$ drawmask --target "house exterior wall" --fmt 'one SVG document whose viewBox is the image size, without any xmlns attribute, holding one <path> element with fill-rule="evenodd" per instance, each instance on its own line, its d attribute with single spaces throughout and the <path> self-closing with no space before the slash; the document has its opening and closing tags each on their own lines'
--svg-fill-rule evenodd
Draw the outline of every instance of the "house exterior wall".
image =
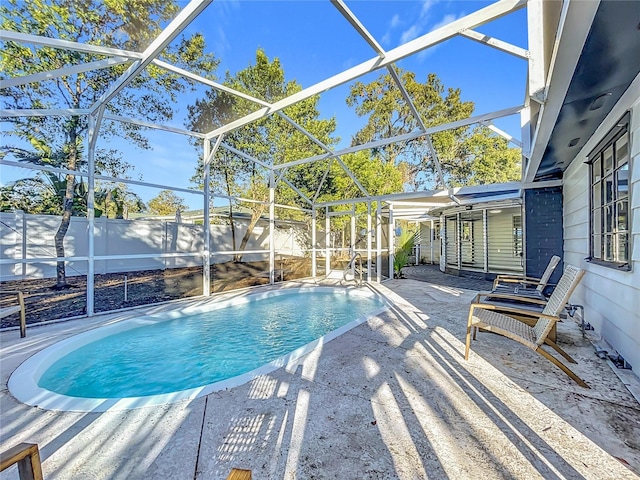
<svg viewBox="0 0 640 480">
<path fill-rule="evenodd" d="M 523 273 L 522 258 L 514 253 L 514 217 L 521 217 L 521 206 L 501 206 L 494 207 L 475 208 L 470 211 L 448 212 L 444 213 L 445 225 L 445 240 L 446 268 L 456 270 L 482 271 L 493 274 L 504 273 Z M 484 220 L 485 216 L 483 210 L 487 210 L 486 219 L 487 247 L 485 252 L 484 232 L 485 228 Z"/>
<path fill-rule="evenodd" d="M 606 119 L 564 173 L 563 184 L 564 262 L 585 268 L 587 273 L 572 298 L 571 302 L 585 305 L 585 320 L 591 324 L 599 335 L 630 363 L 636 373 L 640 372 L 640 75 L 633 83 Z M 589 256 L 589 214 L 589 167 L 585 162 L 590 152 L 624 114 L 631 109 L 630 138 L 630 239 L 630 272 L 591 263 L 586 260 Z"/>
<path fill-rule="evenodd" d="M 563 247 L 563 219 L 562 200 L 563 196 L 562 187 L 530 189 L 526 190 L 524 199 L 525 227 L 526 231 L 525 236 L 526 241 L 524 250 L 525 258 L 526 275 L 535 278 L 540 278 L 553 255 L 558 255 L 562 257 Z M 562 275 L 563 267 L 562 262 L 554 271 L 549 283 L 554 285 Z"/>
<path fill-rule="evenodd" d="M 489 272 L 494 273 L 523 273 L 522 258 L 514 254 L 514 234 L 513 230 L 514 222 L 514 216 L 521 216 L 521 207 L 513 207 L 511 208 L 501 208 L 499 213 L 493 213 L 490 208 L 487 221 L 488 237 L 488 260 Z"/>
</svg>

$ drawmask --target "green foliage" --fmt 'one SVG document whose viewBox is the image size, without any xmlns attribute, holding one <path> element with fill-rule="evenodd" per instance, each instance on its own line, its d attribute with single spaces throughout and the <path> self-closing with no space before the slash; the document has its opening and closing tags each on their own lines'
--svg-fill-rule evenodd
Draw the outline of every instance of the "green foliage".
<svg viewBox="0 0 640 480">
<path fill-rule="evenodd" d="M 325 152 L 279 115 L 273 115 L 228 133 L 224 138 L 224 142 L 266 165 L 275 165 Z M 270 60 L 263 50 L 257 50 L 255 63 L 233 75 L 227 72 L 224 84 L 234 89 L 266 102 L 272 103 L 301 90 L 301 86 L 294 81 L 287 81 L 284 70 L 278 58 Z M 257 200 L 267 200 L 268 189 L 257 187 L 257 183 L 268 187 L 267 171 L 253 162 L 222 147 L 217 153 L 211 164 L 212 188 L 224 190 L 227 195 L 241 195 Z M 207 132 L 255 111 L 259 106 L 254 102 L 219 91 L 209 90 L 204 98 L 199 99 L 189 107 L 189 117 L 188 128 L 198 131 Z M 319 118 L 318 97 L 313 97 L 285 109 L 283 113 L 328 146 L 336 145 L 337 140 L 331 136 L 335 129 L 335 119 L 324 120 Z M 286 178 L 308 195 L 313 195 L 322 173 L 317 165 L 289 168 Z M 290 200 L 300 205 L 306 203 L 281 182 L 278 192 L 279 201 Z M 202 187 L 202 164 L 192 179 L 198 186 Z M 253 203 L 249 208 L 257 208 Z"/>
<path fill-rule="evenodd" d="M 378 158 L 372 157 L 369 151 L 365 150 L 342 156 L 341 158 L 344 163 L 355 176 L 368 193 L 375 196 L 401 192 L 403 187 L 402 174 L 397 167 Z M 359 198 L 364 196 L 357 186 L 338 163 L 334 162 L 331 167 L 330 173 L 328 177 L 334 188 L 333 192 L 324 194 L 319 197 L 319 201 L 329 201 L 339 199 Z M 366 227 L 366 217 L 367 207 L 365 203 L 360 202 L 355 204 L 355 208 L 357 220 L 357 230 Z M 348 216 L 340 216 L 333 219 L 334 228 L 346 231 L 350 228 L 350 220 Z M 351 209 L 352 205 L 340 205 L 333 207 L 333 211 Z"/>
<path fill-rule="evenodd" d="M 323 149 L 305 136 L 280 115 L 273 115 L 224 134 L 224 143 L 242 152 L 264 165 L 275 165 L 323 153 Z M 268 169 L 224 147 L 218 150 L 211 163 L 210 186 L 213 191 L 222 191 L 229 196 L 238 196 L 259 202 L 267 202 L 269 193 L 269 177 Z M 233 75 L 227 72 L 224 84 L 236 90 L 268 103 L 273 103 L 302 89 L 296 81 L 287 81 L 284 70 L 278 58 L 270 60 L 260 48 L 256 53 L 255 63 Z M 223 92 L 211 90 L 189 107 L 188 128 L 196 131 L 207 132 L 259 109 L 257 103 Z M 335 119 L 319 119 L 318 97 L 312 97 L 285 109 L 283 113 L 326 145 L 333 146 L 338 141 L 332 136 L 335 129 Z M 285 178 L 301 190 L 309 198 L 313 197 L 322 177 L 323 172 L 318 164 L 308 164 L 303 166 L 288 168 Z M 277 202 L 308 207 L 309 205 L 282 180 L 276 187 Z M 266 210 L 266 203 L 236 202 L 241 206 L 251 209 L 252 219 L 238 250 L 242 250 L 254 226 Z M 201 162 L 191 180 L 202 189 L 203 169 Z M 230 211 L 233 216 L 233 202 L 230 201 Z M 323 188 L 330 189 L 331 185 L 325 184 Z"/>
<path fill-rule="evenodd" d="M 394 256 L 394 272 L 397 277 L 402 277 L 402 268 L 406 266 L 415 244 L 415 231 L 410 229 L 406 226 L 403 226 L 401 231 L 401 235 L 396 238 L 396 246 Z"/>
<path fill-rule="evenodd" d="M 174 215 L 178 211 L 183 212 L 187 208 L 183 198 L 179 197 L 172 190 L 161 190 L 159 194 L 148 202 L 148 212 L 154 215 Z"/>
<path fill-rule="evenodd" d="M 432 142 L 443 170 L 445 180 L 450 186 L 490 183 L 496 180 L 501 181 L 518 180 L 520 173 L 515 159 L 520 155 L 518 150 L 509 148 L 504 140 L 495 136 L 486 128 L 460 127 L 431 135 Z M 356 145 L 412 132 L 419 128 L 419 124 L 390 74 L 386 72 L 368 84 L 355 82 L 346 103 L 355 107 L 358 115 L 368 117 L 367 124 L 352 138 L 352 144 Z M 474 109 L 474 103 L 462 101 L 460 89 L 446 88 L 435 74 L 429 74 L 423 83 L 418 81 L 414 73 L 395 68 L 427 128 L 471 117 Z M 371 150 L 374 156 L 397 166 L 403 175 L 403 181 L 407 188 L 416 190 L 440 185 L 432 155 L 424 137 L 394 143 Z"/>
<path fill-rule="evenodd" d="M 38 35 L 69 41 L 141 52 L 161 33 L 162 29 L 180 10 L 177 2 L 170 0 L 61 0 L 54 2 L 39 0 L 6 0 L 0 4 L 0 29 Z M 96 70 L 62 76 L 39 82 L 3 89 L 3 104 L 8 109 L 68 108 L 91 108 L 130 65 L 126 63 Z M 107 110 L 111 113 L 164 124 L 171 119 L 177 94 L 192 86 L 190 82 L 178 75 L 170 73 L 152 64 L 119 92 L 109 103 Z M 88 129 L 88 116 L 58 117 L 12 117 L 4 120 L 12 127 L 4 132 L 32 145 L 36 152 L 45 156 L 56 147 L 64 154 L 62 167 L 72 171 L 78 169 L 82 161 L 80 149 Z M 105 55 L 41 46 L 28 46 L 4 40 L 0 54 L 4 77 L 18 77 L 106 59 Z M 202 35 L 197 34 L 188 38 L 182 37 L 165 49 L 159 58 L 211 78 L 218 63 L 211 54 L 206 54 Z M 78 185 L 74 175 L 67 174 L 62 204 L 62 220 L 55 237 L 56 256 L 64 257 L 64 240 L 74 208 Z M 142 126 L 105 121 L 100 130 L 101 138 L 106 139 L 116 136 L 142 148 L 149 146 Z M 57 285 L 65 285 L 64 262 L 59 262 Z"/>
<path fill-rule="evenodd" d="M 472 160 L 468 175 L 461 179 L 457 179 L 457 184 L 477 185 L 517 181 L 521 180 L 522 164 L 522 156 L 519 149 L 509 147 L 506 139 L 491 134 L 488 129 L 482 127 L 475 130 L 468 143 Z"/>
</svg>

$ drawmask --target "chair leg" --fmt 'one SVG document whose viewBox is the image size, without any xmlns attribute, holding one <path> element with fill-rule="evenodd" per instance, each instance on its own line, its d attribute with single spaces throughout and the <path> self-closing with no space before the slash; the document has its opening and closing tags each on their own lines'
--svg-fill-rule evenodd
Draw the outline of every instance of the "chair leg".
<svg viewBox="0 0 640 480">
<path fill-rule="evenodd" d="M 550 354 L 544 350 L 539 346 L 535 351 L 550 361 L 558 367 L 577 383 L 580 386 L 586 388 L 590 388 L 588 385 L 566 366 Z"/>
<path fill-rule="evenodd" d="M 465 350 L 465 360 L 468 360 L 470 347 L 471 337 L 471 330 L 473 327 L 474 331 L 473 337 L 475 341 L 475 327 L 472 326 L 473 316 L 474 307 L 472 305 L 469 310 L 468 319 Z"/>
<path fill-rule="evenodd" d="M 551 340 L 547 338 L 544 342 L 553 348 L 567 360 L 568 362 L 576 364 L 577 363 L 573 358 L 554 342 Z"/>
</svg>

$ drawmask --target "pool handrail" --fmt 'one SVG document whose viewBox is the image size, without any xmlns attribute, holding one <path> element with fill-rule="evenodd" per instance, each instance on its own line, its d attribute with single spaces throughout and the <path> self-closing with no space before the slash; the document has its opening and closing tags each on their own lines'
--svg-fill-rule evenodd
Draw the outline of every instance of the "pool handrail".
<svg viewBox="0 0 640 480">
<path fill-rule="evenodd" d="M 362 256 L 360 252 L 356 252 L 351 258 L 347 264 L 344 270 L 343 275 L 343 281 L 347 281 L 347 274 L 350 270 L 353 276 L 353 281 L 359 286 L 363 285 L 363 277 L 362 260 Z M 355 262 L 356 258 L 358 261 L 358 268 L 355 267 Z M 355 277 L 357 272 L 359 276 L 359 280 Z"/>
</svg>

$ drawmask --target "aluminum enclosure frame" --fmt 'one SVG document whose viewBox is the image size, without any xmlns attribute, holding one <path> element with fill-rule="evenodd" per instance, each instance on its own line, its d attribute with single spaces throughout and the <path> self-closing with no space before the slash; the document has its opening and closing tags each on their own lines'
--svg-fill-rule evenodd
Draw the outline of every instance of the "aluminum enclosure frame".
<svg viewBox="0 0 640 480">
<path fill-rule="evenodd" d="M 279 181 L 285 181 L 309 206 L 315 227 L 317 211 L 342 203 L 366 202 L 369 206 L 367 256 L 381 258 L 381 216 L 388 216 L 391 227 L 395 219 L 409 219 L 428 218 L 428 209 L 448 203 L 461 205 L 455 195 L 467 191 L 448 188 L 438 160 L 438 156 L 430 141 L 430 135 L 446 130 L 474 124 L 484 124 L 523 149 L 523 153 L 532 150 L 528 142 L 529 120 L 529 97 L 521 105 L 429 128 L 425 124 L 395 69 L 395 63 L 457 36 L 467 38 L 521 59 L 528 63 L 530 71 L 537 72 L 529 78 L 530 87 L 540 83 L 540 60 L 537 50 L 529 51 L 506 42 L 479 34 L 473 29 L 527 6 L 530 38 L 536 38 L 542 14 L 542 0 L 501 0 L 388 51 L 383 48 L 342 0 L 330 0 L 350 26 L 368 43 L 376 54 L 373 58 L 328 78 L 274 103 L 269 103 L 159 60 L 158 56 L 213 0 L 191 0 L 143 52 L 135 52 L 106 47 L 90 45 L 10 31 L 0 31 L 0 40 L 105 55 L 108 59 L 1 81 L 0 88 L 8 87 L 116 65 L 130 63 L 129 68 L 107 90 L 98 101 L 86 109 L 26 110 L 0 110 L 0 117 L 35 116 L 69 116 L 88 115 L 91 127 L 87 140 L 87 151 L 90 167 L 88 173 L 48 167 L 41 170 L 87 177 L 89 186 L 88 218 L 91 222 L 94 216 L 93 195 L 96 180 L 118 181 L 130 184 L 189 192 L 203 196 L 204 224 L 209 225 L 211 197 L 227 197 L 217 192 L 210 192 L 207 181 L 203 192 L 152 183 L 97 175 L 92 165 L 101 124 L 105 120 L 129 123 L 204 140 L 205 178 L 209 175 L 210 161 L 217 150 L 226 149 L 269 170 L 269 235 L 272 239 L 274 226 L 275 188 Z M 331 149 L 283 113 L 283 109 L 382 68 L 389 72 L 419 125 L 418 130 L 405 135 L 338 150 Z M 209 132 L 202 133 L 110 114 L 108 108 L 110 100 L 150 64 L 182 76 L 200 84 L 253 102 L 261 108 L 252 113 Z M 341 159 L 343 155 L 423 136 L 429 145 L 442 190 L 379 196 L 371 196 Z M 276 165 L 267 165 L 224 143 L 224 134 L 271 115 L 278 115 L 324 150 L 324 154 Z M 317 203 L 318 193 L 312 198 L 306 198 L 297 187 L 283 179 L 288 167 L 329 160 L 324 179 L 334 160 L 360 189 L 363 197 L 334 202 Z M 524 140 L 519 142 L 492 125 L 491 120 L 520 113 Z M 89 228 L 89 256 L 80 258 L 87 261 L 91 273 L 95 261 L 105 259 L 95 255 L 92 249 L 94 230 Z M 93 278 L 87 284 L 87 315 L 94 315 Z M 208 268 L 203 268 L 203 291 L 205 296 L 211 295 Z M 270 242 L 270 282 L 274 283 L 274 243 Z M 27 259 L 27 261 L 68 261 L 76 257 L 51 258 Z M 37 168 L 1 158 L 0 165 Z M 375 275 L 369 272 L 368 280 L 381 281 L 380 260 Z M 316 231 L 312 230 L 313 256 L 312 269 L 315 276 L 315 249 Z M 212 253 L 207 248 L 202 254 L 203 265 L 208 265 Z M 428 197 L 435 200 L 413 202 L 410 207 L 402 202 Z M 393 264 L 393 243 L 388 246 L 389 264 Z M 140 257 L 136 255 L 108 256 L 113 259 Z M 371 250 L 372 236 L 376 234 L 376 253 Z M 512 186 L 487 187 L 498 192 Z M 206 246 L 210 230 L 205 227 Z M 182 255 L 178 254 L 162 254 L 157 257 Z M 517 190 L 522 190 L 525 184 L 518 184 Z M 478 188 L 470 187 L 469 193 Z M 372 202 L 377 205 L 373 212 Z M 390 227 L 389 238 L 393 238 Z"/>
</svg>

